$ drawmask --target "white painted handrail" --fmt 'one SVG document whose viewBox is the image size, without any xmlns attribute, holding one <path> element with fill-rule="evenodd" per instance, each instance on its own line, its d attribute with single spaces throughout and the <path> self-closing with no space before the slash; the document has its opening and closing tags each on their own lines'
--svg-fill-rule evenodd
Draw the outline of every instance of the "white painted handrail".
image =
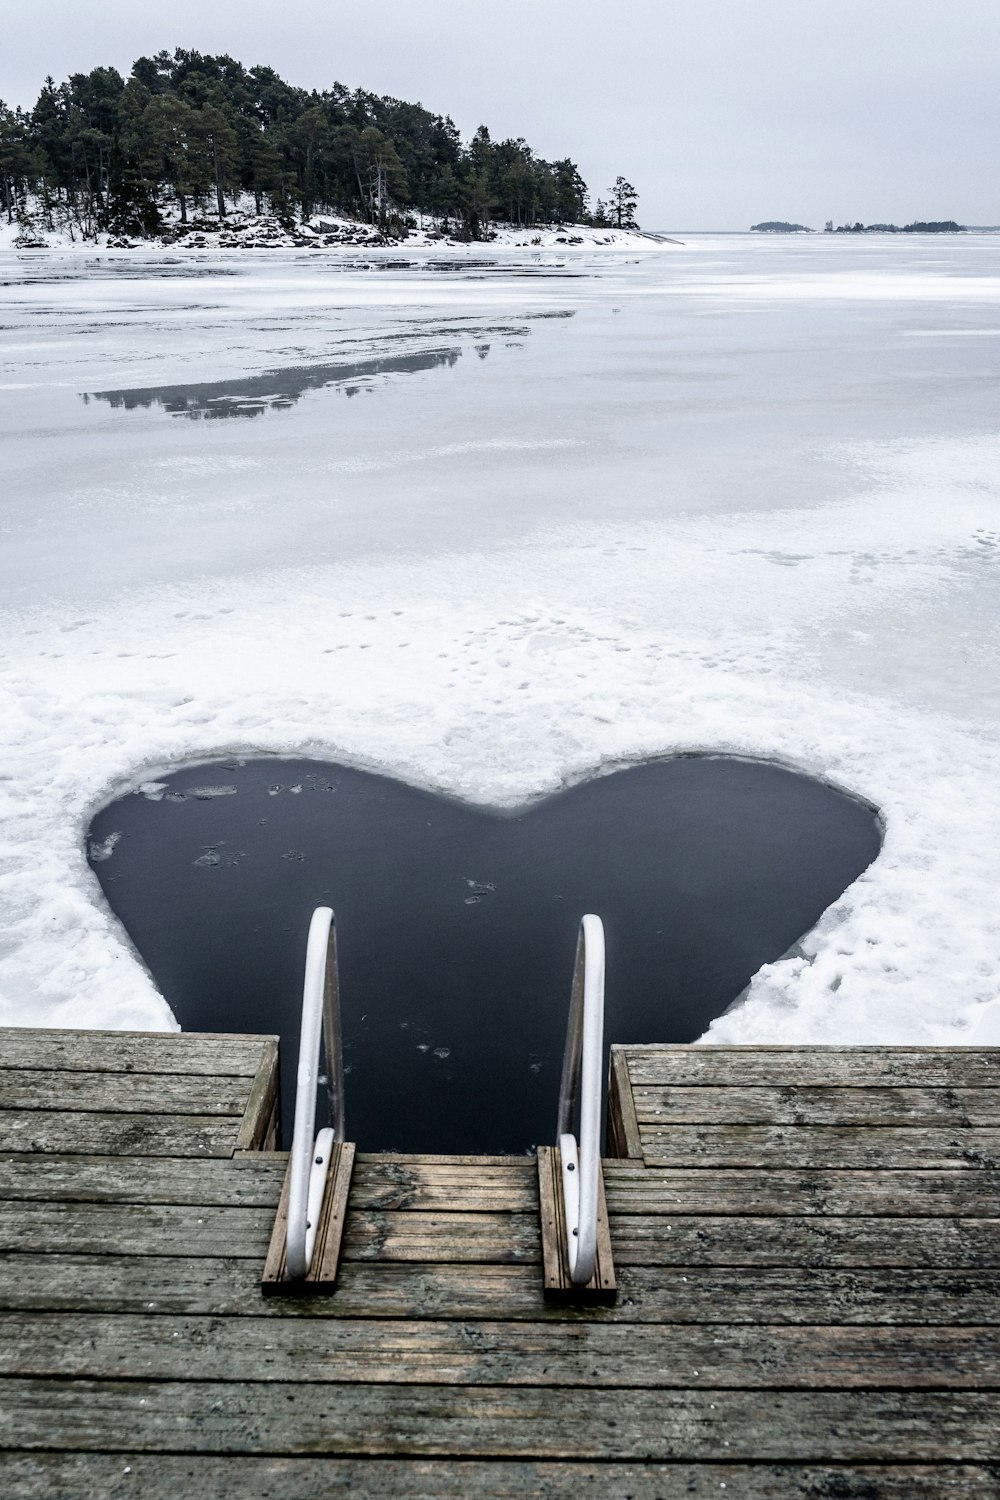
<svg viewBox="0 0 1000 1500">
<path fill-rule="evenodd" d="M 291 1162 L 285 1256 L 287 1273 L 292 1280 L 306 1276 L 311 1263 L 328 1170 L 334 1142 L 344 1140 L 344 1100 L 342 1046 L 334 913 L 328 906 L 315 909 L 308 932 Z M 325 1043 L 330 1126 L 314 1135 L 321 1038 Z"/>
<path fill-rule="evenodd" d="M 595 1274 L 600 1168 L 600 1138 L 602 1090 L 605 959 L 604 929 L 600 917 L 589 913 L 582 918 L 578 939 L 559 1102 L 558 1138 L 571 1282 L 584 1287 Z M 579 1095 L 579 1145 L 572 1130 Z"/>
</svg>

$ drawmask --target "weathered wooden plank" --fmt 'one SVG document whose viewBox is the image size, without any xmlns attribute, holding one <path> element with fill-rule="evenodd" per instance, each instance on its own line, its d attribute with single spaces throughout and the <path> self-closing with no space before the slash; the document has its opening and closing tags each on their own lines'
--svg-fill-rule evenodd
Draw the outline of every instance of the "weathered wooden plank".
<svg viewBox="0 0 1000 1500">
<path fill-rule="evenodd" d="M 668 1276 L 661 1267 L 619 1265 L 619 1297 L 616 1305 L 579 1311 L 545 1303 L 536 1265 L 344 1263 L 334 1298 L 290 1298 L 277 1304 L 260 1298 L 260 1262 L 249 1258 L 161 1257 L 154 1261 L 131 1256 L 0 1253 L 0 1309 L 179 1313 L 219 1316 L 463 1318 L 609 1320 L 631 1323 L 692 1322 L 871 1325 L 990 1326 L 1000 1323 L 1000 1280 L 995 1271 L 943 1271 L 939 1270 L 680 1267 Z"/>
<path fill-rule="evenodd" d="M 804 1214 L 1000 1217 L 1000 1173 L 981 1171 L 962 1173 L 951 1169 L 873 1171 L 800 1168 L 796 1170 L 766 1169 L 648 1169 L 635 1162 L 605 1157 L 602 1167 L 609 1212 Z M 516 1159 L 516 1167 L 479 1168 L 473 1173 L 424 1161 L 390 1158 L 381 1163 L 363 1159 L 356 1167 L 352 1187 L 352 1206 L 406 1210 L 464 1209 L 468 1211 L 529 1212 L 537 1210 L 537 1170 L 533 1158 Z"/>
<path fill-rule="evenodd" d="M 334 1321 L 261 1317 L 243 1319 L 0 1313 L 0 1374 L 66 1378 L 175 1380 L 316 1382 L 557 1386 L 620 1388 L 840 1389 L 892 1387 L 911 1389 L 990 1389 L 1000 1387 L 1000 1328 L 878 1328 L 578 1323 L 343 1319 Z"/>
<path fill-rule="evenodd" d="M 0 1153 L 0 1198 L 75 1201 L 250 1203 L 276 1205 L 287 1166 L 287 1152 L 251 1153 L 228 1160 L 168 1158 L 139 1159 L 104 1155 L 47 1155 L 42 1162 L 28 1153 Z M 528 1212 L 537 1210 L 537 1169 L 534 1157 L 493 1158 L 471 1170 L 444 1159 L 440 1166 L 433 1158 L 357 1156 L 352 1182 L 352 1203 L 364 1208 Z"/>
<path fill-rule="evenodd" d="M 378 1160 L 360 1156 L 356 1159 L 351 1198 L 352 1207 L 392 1210 L 459 1210 L 467 1212 L 536 1212 L 538 1207 L 537 1168 L 534 1157 L 489 1159 L 472 1167 L 433 1159 L 409 1157 L 388 1157 Z"/>
<path fill-rule="evenodd" d="M 247 1078 L 198 1074 L 135 1074 L 76 1071 L 55 1074 L 51 1069 L 0 1069 L 0 1111 L 39 1111 L 228 1116 L 241 1120 L 246 1109 L 253 1083 Z"/>
<path fill-rule="evenodd" d="M 899 1466 L 728 1464 L 442 1460 L 308 1458 L 146 1454 L 125 1450 L 114 1454 L 0 1453 L 0 1489 L 19 1500 L 120 1500 L 175 1500 L 186 1494 L 224 1500 L 329 1500 L 335 1496 L 388 1500 L 570 1500 L 596 1495 L 612 1500 L 673 1500 L 678 1497 L 719 1500 L 729 1494 L 744 1500 L 995 1500 L 1000 1491 L 995 1474 L 976 1465 Z"/>
<path fill-rule="evenodd" d="M 647 1216 L 617 1215 L 611 1225 L 614 1252 L 619 1263 L 673 1266 L 691 1265 L 920 1267 L 947 1269 L 1000 1267 L 1000 1219 L 813 1218 L 734 1216 Z"/>
<path fill-rule="evenodd" d="M 977 1128 L 891 1128 L 818 1126 L 690 1125 L 677 1123 L 660 1127 L 640 1126 L 646 1166 L 739 1167 L 819 1167 L 880 1169 L 1000 1168 L 1000 1129 Z"/>
<path fill-rule="evenodd" d="M 0 1112 L 0 1149 L 6 1152 L 73 1154 L 103 1154 L 139 1156 L 231 1157 L 236 1142 L 238 1123 L 233 1118 L 196 1115 L 113 1114 L 94 1112 L 69 1113 L 9 1110 Z"/>
<path fill-rule="evenodd" d="M 99 1203 L 93 1204 L 28 1202 L 0 1203 L 0 1250 L 35 1253 L 83 1253 L 140 1256 L 239 1256 L 263 1260 L 274 1217 L 274 1208 L 219 1205 Z"/>
<path fill-rule="evenodd" d="M 841 1266 L 953 1268 L 1000 1267 L 1000 1220 L 717 1216 L 628 1214 L 611 1218 L 613 1256 L 622 1264 L 752 1266 Z M 0 1203 L 0 1251 L 78 1253 L 148 1256 L 231 1256 L 264 1259 L 275 1216 L 274 1206 L 52 1203 Z M 345 1261 L 380 1262 L 538 1264 L 542 1255 L 538 1214 L 399 1213 L 352 1209 L 348 1212 L 342 1252 Z"/>
<path fill-rule="evenodd" d="M 584 1285 L 574 1285 L 570 1272 L 567 1225 L 561 1178 L 560 1148 L 538 1147 L 539 1217 L 542 1246 L 542 1284 L 546 1299 L 583 1302 L 589 1305 L 612 1302 L 616 1299 L 617 1290 L 608 1224 L 608 1216 L 601 1175 L 598 1167 L 598 1192 L 594 1273 Z"/>
<path fill-rule="evenodd" d="M 795 1086 L 902 1086 L 986 1088 L 1000 1086 L 1000 1048 L 794 1047 L 671 1045 L 637 1046 L 623 1046 L 632 1085 Z"/>
<path fill-rule="evenodd" d="M 214 1076 L 234 1075 L 252 1077 L 256 1074 L 264 1042 L 277 1043 L 274 1035 L 138 1032 L 0 1027 L 0 1068 L 19 1068 L 173 1074 L 178 1073 L 203 1073 Z"/>
<path fill-rule="evenodd" d="M 365 1385 L 59 1380 L 0 1379 L 0 1446 L 104 1450 L 110 1432 L 128 1432 L 130 1446 L 142 1450 L 251 1453 L 455 1455 L 473 1457 L 546 1457 L 664 1460 L 717 1459 L 721 1452 L 734 1461 L 847 1462 L 989 1462 L 1000 1457 L 995 1393 L 919 1391 L 769 1391 L 764 1403 L 757 1392 L 630 1390 L 627 1400 L 609 1402 L 603 1390 L 497 1387 Z"/>
<path fill-rule="evenodd" d="M 47 1155 L 43 1163 L 29 1154 L 0 1154 L 0 1198 L 76 1201 L 227 1203 L 258 1203 L 276 1206 L 287 1164 L 287 1153 L 254 1152 L 230 1160 L 163 1158 L 138 1159 L 107 1156 Z M 470 1169 L 422 1158 L 388 1157 L 377 1159 L 356 1157 L 351 1186 L 351 1203 L 360 1208 L 526 1212 L 537 1211 L 537 1169 L 534 1157 L 510 1158 L 514 1166 L 491 1164 Z"/>
<path fill-rule="evenodd" d="M 539 1264 L 542 1255 L 538 1214 L 497 1213 L 358 1211 L 348 1212 L 343 1248 L 344 1261 L 479 1262 L 499 1264 L 522 1263 Z"/>
<path fill-rule="evenodd" d="M 280 1134 L 280 1070 L 278 1041 L 264 1038 L 260 1062 L 247 1099 L 244 1114 L 237 1137 L 235 1149 L 239 1151 L 257 1151 L 274 1148 Z"/>
<path fill-rule="evenodd" d="M 610 1213 L 920 1216 L 1000 1217 L 1000 1174 L 993 1172 L 922 1171 L 695 1169 L 647 1168 L 607 1158 L 602 1165 Z M 185 1203 L 196 1205 L 276 1206 L 287 1163 L 286 1153 L 254 1153 L 230 1160 L 214 1158 L 147 1158 L 13 1154 L 0 1155 L 0 1199 L 58 1202 Z M 451 1164 L 439 1167 L 427 1160 L 391 1157 L 381 1161 L 356 1158 L 350 1201 L 356 1209 L 534 1212 L 538 1205 L 535 1158 L 514 1158 L 515 1167 L 478 1167 L 472 1175 Z"/>
<path fill-rule="evenodd" d="M 203 1206 L 267 1206 L 273 1214 L 288 1160 L 284 1154 L 258 1154 L 236 1159 L 91 1156 L 12 1154 L 0 1156 L 0 1199 L 54 1203 L 99 1202 L 122 1204 L 187 1204 Z"/>
<path fill-rule="evenodd" d="M 605 1161 L 605 1180 L 610 1212 L 615 1213 L 834 1215 L 1000 1217 L 1000 1173 L 926 1170 L 867 1171 L 805 1168 L 796 1170 L 634 1168 Z"/>
<path fill-rule="evenodd" d="M 839 1087 L 774 1087 L 641 1085 L 633 1090 L 634 1109 L 640 1126 L 662 1126 L 674 1123 L 751 1124 L 954 1127 L 1000 1126 L 1000 1088 Z"/>
<path fill-rule="evenodd" d="M 642 1149 L 626 1055 L 622 1047 L 612 1046 L 610 1051 L 607 1112 L 607 1146 L 609 1157 L 641 1159 Z"/>
<path fill-rule="evenodd" d="M 516 1171 L 523 1168 L 526 1163 L 534 1163 L 534 1156 L 523 1153 L 511 1154 L 467 1154 L 408 1153 L 395 1151 L 379 1152 L 359 1152 L 356 1158 L 356 1164 L 377 1164 L 389 1161 L 434 1166 L 439 1165 L 470 1168 L 484 1167 Z"/>
</svg>

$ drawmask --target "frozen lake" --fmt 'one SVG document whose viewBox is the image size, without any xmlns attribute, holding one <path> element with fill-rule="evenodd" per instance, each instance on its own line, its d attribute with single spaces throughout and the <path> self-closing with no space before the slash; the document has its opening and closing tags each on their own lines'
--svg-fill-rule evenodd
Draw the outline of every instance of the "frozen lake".
<svg viewBox="0 0 1000 1500">
<path fill-rule="evenodd" d="M 610 765 L 692 748 L 773 757 L 870 799 L 887 819 L 883 852 L 792 953 L 760 970 L 745 1005 L 714 1023 L 711 1040 L 1000 1042 L 1000 788 L 998 628 L 1000 561 L 1000 236 L 698 237 L 647 252 L 349 256 L 349 252 L 2 254 L 3 651 L 0 673 L 0 1019 L 27 1024 L 166 1025 L 170 1014 L 105 905 L 84 857 L 84 827 L 117 788 L 191 760 L 233 753 L 306 754 L 378 771 L 477 803 L 510 808 Z"/>
</svg>

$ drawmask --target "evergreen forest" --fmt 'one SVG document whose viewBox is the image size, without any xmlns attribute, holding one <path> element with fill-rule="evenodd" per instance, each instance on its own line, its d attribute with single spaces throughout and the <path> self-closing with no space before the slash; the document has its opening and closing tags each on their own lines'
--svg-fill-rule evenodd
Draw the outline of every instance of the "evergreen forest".
<svg viewBox="0 0 1000 1500">
<path fill-rule="evenodd" d="M 488 238 L 491 224 L 585 223 L 635 228 L 636 191 L 621 177 L 590 212 L 586 185 L 572 159 L 543 161 L 522 138 L 494 141 L 485 125 L 465 144 L 451 119 L 415 104 L 335 84 L 321 92 L 293 87 L 267 66 L 248 68 L 231 58 L 181 49 L 138 59 L 125 79 L 115 68 L 96 68 L 59 84 L 49 77 L 31 111 L 0 105 L 0 201 L 10 222 L 32 212 L 76 226 L 84 238 L 101 231 L 144 238 L 190 223 L 190 215 L 209 212 L 223 219 L 238 202 L 291 222 L 325 211 L 368 221 L 387 233 L 403 238 L 419 211 L 468 239 Z"/>
</svg>

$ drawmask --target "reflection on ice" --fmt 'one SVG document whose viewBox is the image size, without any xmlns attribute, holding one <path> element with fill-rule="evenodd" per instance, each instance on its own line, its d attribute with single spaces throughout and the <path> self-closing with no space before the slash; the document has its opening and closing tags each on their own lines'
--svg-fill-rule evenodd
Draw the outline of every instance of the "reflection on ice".
<svg viewBox="0 0 1000 1500">
<path fill-rule="evenodd" d="M 375 377 L 454 367 L 463 352 L 460 348 L 447 348 L 345 363 L 297 366 L 273 370 L 244 378 L 192 384 L 93 392 L 83 399 L 106 401 L 112 408 L 130 410 L 160 406 L 170 415 L 194 418 L 256 417 L 266 411 L 291 408 L 306 392 L 333 386 L 349 397 L 372 386 Z M 489 345 L 476 348 L 480 358 L 485 358 Z"/>
</svg>

